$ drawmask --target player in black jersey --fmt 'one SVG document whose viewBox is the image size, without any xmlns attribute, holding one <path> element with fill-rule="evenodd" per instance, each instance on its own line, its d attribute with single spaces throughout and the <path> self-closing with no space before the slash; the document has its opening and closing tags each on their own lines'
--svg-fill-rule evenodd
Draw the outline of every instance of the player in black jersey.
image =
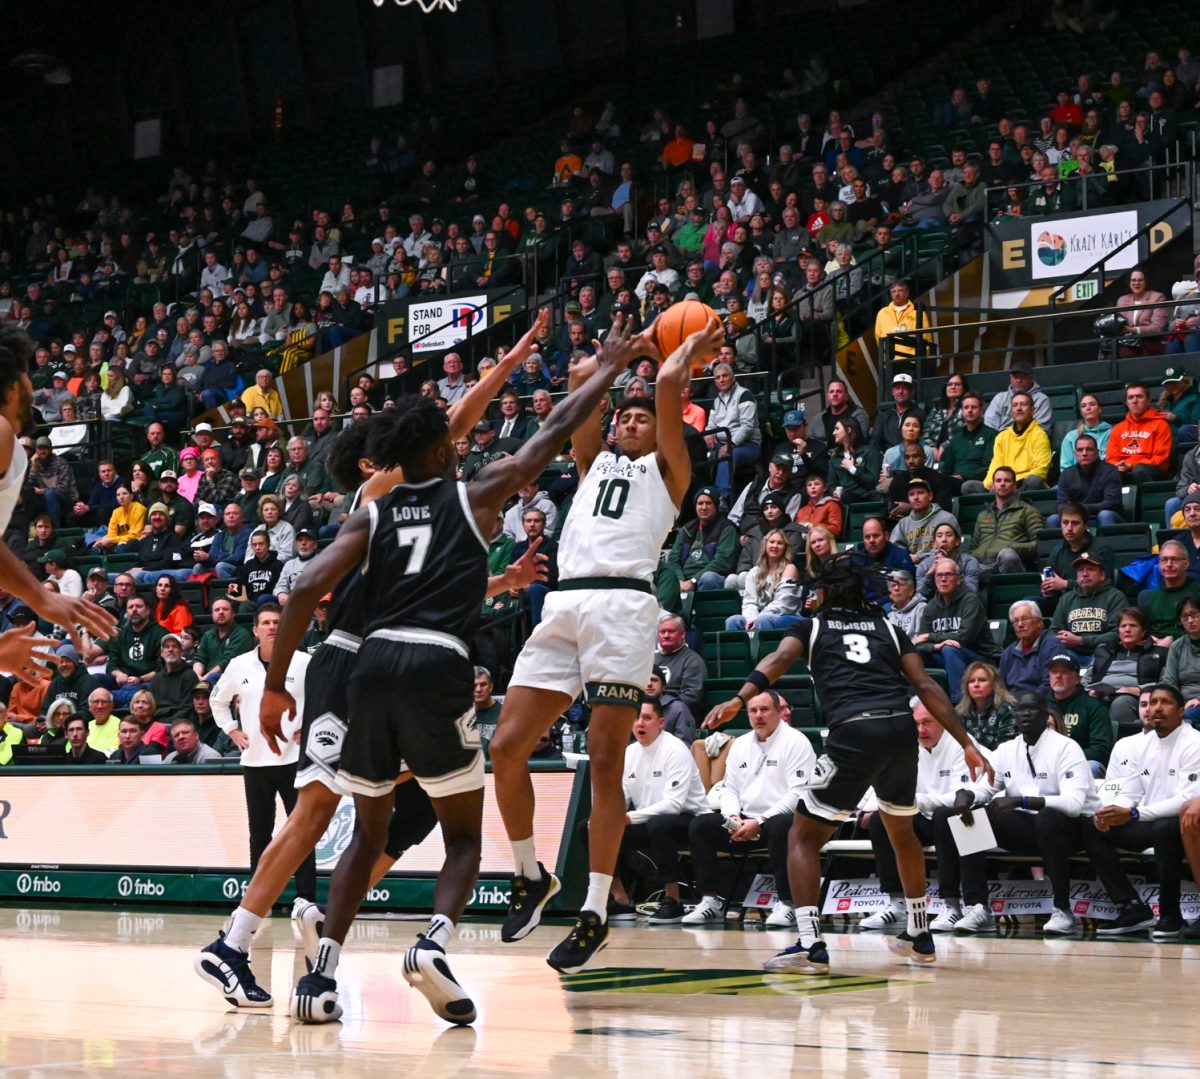
<svg viewBox="0 0 1200 1079">
<path fill-rule="evenodd" d="M 355 794 L 355 833 L 333 876 L 323 933 L 312 973 L 301 979 L 291 1002 L 293 1015 L 306 1022 L 329 1022 L 341 1016 L 334 977 L 343 940 L 370 882 L 372 869 L 386 840 L 392 788 L 403 761 L 431 797 L 445 841 L 446 858 L 435 887 L 434 914 L 426 934 L 405 956 L 404 977 L 428 997 L 439 1017 L 461 1025 L 475 1020 L 475 1006 L 449 972 L 444 951 L 478 876 L 482 833 L 483 763 L 473 709 L 473 671 L 464 642 L 477 629 L 487 582 L 487 543 L 505 501 L 538 476 L 578 426 L 597 409 L 616 376 L 632 360 L 631 326 L 616 327 L 598 353 L 596 374 L 557 405 L 538 433 L 514 455 L 489 463 L 468 487 L 454 482 L 456 456 L 444 416 L 432 401 L 409 396 L 378 420 L 368 443 L 368 456 L 379 469 L 402 469 L 406 481 L 346 521 L 335 540 L 302 573 L 285 609 L 266 681 L 262 712 L 264 725 L 274 724 L 291 703 L 274 657 L 293 654 L 319 597 L 349 573 L 364 574 L 365 637 L 350 684 L 350 724 L 343 745 L 338 781 Z"/>
<path fill-rule="evenodd" d="M 759 663 L 735 698 L 712 709 L 703 726 L 713 729 L 731 720 L 746 701 L 767 688 L 801 658 L 807 659 L 829 733 L 811 785 L 804 790 L 789 837 L 789 877 L 799 930 L 799 941 L 764 964 L 769 971 L 821 974 L 829 972 L 828 950 L 819 937 L 820 852 L 842 821 L 850 819 L 867 789 L 874 787 L 905 891 L 908 919 L 906 930 L 888 942 L 894 952 L 920 964 L 936 961 L 933 939 L 927 925 L 924 853 L 911 823 L 916 810 L 917 732 L 909 701 L 913 690 L 960 746 L 973 779 L 979 770 L 993 772 L 969 738 L 944 691 L 926 674 L 921 660 L 903 631 L 891 625 L 868 594 L 881 592 L 872 576 L 879 572 L 849 553 L 825 562 L 819 572 L 817 613 L 789 630 L 776 651 Z"/>
<path fill-rule="evenodd" d="M 363 634 L 362 574 L 349 573 L 334 587 L 327 617 L 328 634 L 307 668 L 296 785 L 299 789 L 296 808 L 264 852 L 225 933 L 203 949 L 194 960 L 195 971 L 233 1005 L 247 1007 L 270 1007 L 273 998 L 257 984 L 249 965 L 248 950 L 252 934 L 270 912 L 294 871 L 313 851 L 346 793 L 335 779 L 348 720 L 347 689 Z M 335 439 L 325 465 L 340 490 L 357 490 L 350 509 L 366 506 L 402 480 L 402 472 L 377 471 L 366 454 L 372 420 L 352 424 Z M 437 822 L 427 793 L 405 772 L 397 781 L 386 845 L 371 874 L 373 886 L 405 851 L 425 839 Z M 477 384 L 448 413 L 451 438 L 463 436 L 483 416 L 495 390 Z M 324 913 L 316 904 L 299 902 L 292 912 L 310 962 L 314 961 Z M 489 593 L 525 586 L 539 575 L 536 547 L 502 574 L 489 580 Z M 540 319 L 496 368 L 494 386 L 500 386 L 531 350 Z M 267 741 L 277 753 L 281 733 L 276 726 Z"/>
</svg>

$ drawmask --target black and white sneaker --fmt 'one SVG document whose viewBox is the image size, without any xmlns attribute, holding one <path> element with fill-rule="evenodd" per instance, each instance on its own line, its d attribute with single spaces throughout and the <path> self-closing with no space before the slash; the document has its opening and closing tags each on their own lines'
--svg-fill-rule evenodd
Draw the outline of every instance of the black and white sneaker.
<svg viewBox="0 0 1200 1079">
<path fill-rule="evenodd" d="M 608 926 L 596 912 L 584 910 L 580 914 L 568 937 L 553 949 L 547 957 L 547 964 L 562 973 L 573 974 L 578 972 L 607 944 Z"/>
<path fill-rule="evenodd" d="M 270 1008 L 273 1002 L 272 996 L 258 985 L 249 965 L 248 955 L 227 945 L 222 933 L 216 940 L 202 950 L 194 959 L 194 970 L 200 978 L 216 988 L 231 1006 L 246 1008 Z"/>
<path fill-rule="evenodd" d="M 433 941 L 423 938 L 405 953 L 403 972 L 406 981 L 425 996 L 436 1014 L 445 1021 L 459 1025 L 468 1025 L 474 1022 L 477 1016 L 476 1008 L 450 970 L 443 949 Z"/>
<path fill-rule="evenodd" d="M 933 936 L 928 930 L 922 932 L 913 937 L 906 930 L 888 940 L 888 947 L 894 954 L 904 957 L 917 964 L 927 965 L 936 962 L 936 949 Z"/>
<path fill-rule="evenodd" d="M 325 913 L 322 907 L 315 903 L 299 900 L 292 910 L 292 921 L 294 933 L 299 937 L 303 949 L 307 970 L 311 972 L 316 959 L 319 942 L 323 932 Z"/>
<path fill-rule="evenodd" d="M 562 889 L 559 879 L 539 862 L 541 877 L 534 882 L 521 875 L 513 875 L 509 908 L 501 929 L 501 941 L 513 942 L 524 938 L 539 925 L 544 905 Z"/>
<path fill-rule="evenodd" d="M 291 1003 L 291 1016 L 301 1022 L 316 1024 L 334 1022 L 342 1016 L 343 1010 L 338 1000 L 337 985 L 334 979 L 315 973 L 309 973 L 299 980 L 294 990 Z"/>
<path fill-rule="evenodd" d="M 659 903 L 656 910 L 647 917 L 650 925 L 660 925 L 677 924 L 683 921 L 684 909 L 681 902 L 668 896 Z"/>
<path fill-rule="evenodd" d="M 1164 915 L 1160 913 L 1160 917 L 1150 932 L 1150 938 L 1154 941 L 1162 941 L 1181 940 L 1184 935 L 1184 923 L 1181 915 Z"/>
<path fill-rule="evenodd" d="M 798 942 L 794 945 L 778 953 L 763 964 L 763 970 L 773 973 L 787 973 L 813 975 L 821 975 L 829 973 L 829 956 L 826 945 L 821 941 L 817 941 L 806 948 Z"/>
<path fill-rule="evenodd" d="M 1139 901 L 1125 904 L 1116 920 L 1099 925 L 1096 930 L 1097 936 L 1105 937 L 1136 934 L 1153 926 L 1155 921 L 1151 908 L 1145 903 Z"/>
<path fill-rule="evenodd" d="M 634 906 L 620 903 L 610 897 L 607 906 L 607 917 L 609 922 L 636 922 L 638 915 L 638 911 Z"/>
</svg>

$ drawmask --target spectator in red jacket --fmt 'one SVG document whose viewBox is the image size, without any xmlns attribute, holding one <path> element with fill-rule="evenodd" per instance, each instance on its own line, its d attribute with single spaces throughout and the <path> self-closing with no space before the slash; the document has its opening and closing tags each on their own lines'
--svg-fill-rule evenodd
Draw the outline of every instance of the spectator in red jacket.
<svg viewBox="0 0 1200 1079">
<path fill-rule="evenodd" d="M 1126 388 L 1127 417 L 1111 429 L 1106 452 L 1106 460 L 1120 471 L 1124 477 L 1136 484 L 1166 477 L 1171 460 L 1173 440 L 1170 426 L 1161 413 L 1151 407 L 1147 388 L 1142 383 L 1131 383 Z"/>
</svg>

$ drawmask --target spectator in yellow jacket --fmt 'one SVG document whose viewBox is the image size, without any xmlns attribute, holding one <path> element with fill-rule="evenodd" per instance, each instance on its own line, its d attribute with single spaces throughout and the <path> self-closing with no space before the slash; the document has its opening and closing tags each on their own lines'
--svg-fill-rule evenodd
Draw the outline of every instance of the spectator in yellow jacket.
<svg viewBox="0 0 1200 1079">
<path fill-rule="evenodd" d="M 909 287 L 905 281 L 897 280 L 890 286 L 891 303 L 882 308 L 877 314 L 875 324 L 875 337 L 882 356 L 886 337 L 901 331 L 912 331 L 918 329 L 918 310 L 909 297 Z M 906 337 L 894 343 L 894 356 L 898 358 L 913 358 L 916 353 L 916 338 Z M 920 313 L 920 328 L 929 327 L 928 315 Z"/>
<path fill-rule="evenodd" d="M 282 419 L 283 414 L 281 398 L 275 386 L 274 377 L 268 369 L 260 369 L 255 376 L 255 385 L 246 389 L 241 396 L 241 400 L 245 406 L 248 413 L 253 413 L 255 408 L 263 408 L 273 420 Z"/>
<path fill-rule="evenodd" d="M 136 545 L 140 539 L 146 523 L 147 507 L 133 498 L 130 488 L 123 484 L 116 490 L 117 504 L 109 518 L 107 532 L 93 543 L 93 550 L 100 553 L 117 549 L 126 544 Z"/>
<path fill-rule="evenodd" d="M 993 455 L 984 483 L 990 488 L 994 471 L 1005 465 L 1014 471 L 1020 492 L 1045 488 L 1053 454 L 1045 430 L 1033 418 L 1034 403 L 1031 394 L 1019 392 L 1011 396 L 1012 425 L 998 434 L 993 445 Z"/>
</svg>

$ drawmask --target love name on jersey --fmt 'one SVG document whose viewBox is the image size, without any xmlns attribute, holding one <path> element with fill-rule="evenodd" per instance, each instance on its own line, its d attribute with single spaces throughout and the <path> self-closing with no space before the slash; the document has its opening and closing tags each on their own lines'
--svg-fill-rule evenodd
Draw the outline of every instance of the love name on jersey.
<svg viewBox="0 0 1200 1079">
<path fill-rule="evenodd" d="M 420 505 L 416 506 L 407 506 L 393 507 L 392 514 L 394 523 L 432 520 L 431 510 L 429 506 Z"/>
</svg>

